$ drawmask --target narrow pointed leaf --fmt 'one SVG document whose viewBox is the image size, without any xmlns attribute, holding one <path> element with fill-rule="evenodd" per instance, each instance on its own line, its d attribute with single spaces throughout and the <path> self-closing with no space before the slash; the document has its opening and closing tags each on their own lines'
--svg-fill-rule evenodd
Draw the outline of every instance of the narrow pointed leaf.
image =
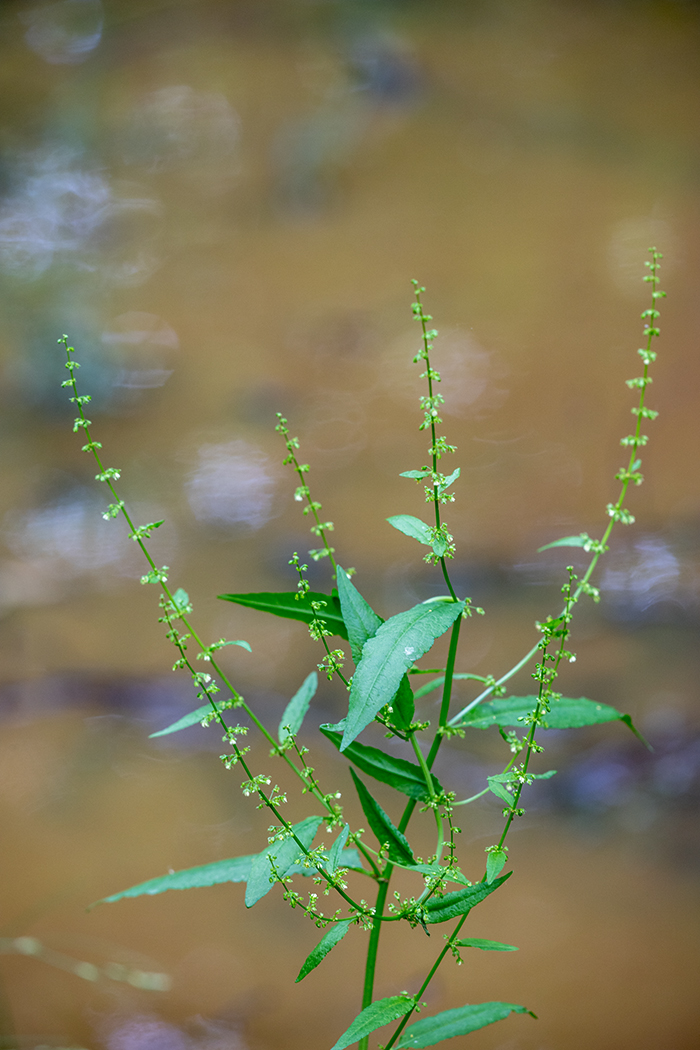
<svg viewBox="0 0 700 1050">
<path fill-rule="evenodd" d="M 539 548 L 538 553 L 548 549 L 558 547 L 583 547 L 590 542 L 590 538 L 586 533 L 574 536 L 568 536 L 551 542 Z"/>
<path fill-rule="evenodd" d="M 343 1050 L 379 1028 L 406 1015 L 414 1007 L 414 999 L 406 995 L 399 995 L 378 1000 L 366 1007 L 354 1020 L 350 1026 L 330 1050 Z"/>
<path fill-rule="evenodd" d="M 407 839 L 396 827 L 351 768 L 350 771 L 358 793 L 363 811 L 372 830 L 380 845 L 388 844 L 388 852 L 389 860 L 402 864 L 415 864 L 415 859 Z"/>
<path fill-rule="evenodd" d="M 184 716 L 164 729 L 149 734 L 149 738 L 155 738 L 171 734 L 201 723 L 204 718 L 213 713 L 211 704 L 207 703 Z M 224 710 L 224 701 L 219 701 L 216 705 L 218 711 Z"/>
<path fill-rule="evenodd" d="M 347 630 L 347 634 L 355 664 L 359 663 L 363 646 L 367 639 L 373 636 L 383 621 L 372 609 L 352 583 L 346 572 L 338 565 L 337 574 L 337 580 L 338 592 L 342 616 Z"/>
<path fill-rule="evenodd" d="M 476 938 L 466 938 L 453 942 L 460 947 L 474 947 L 486 951 L 518 951 L 519 949 L 515 946 L 509 945 L 504 943 Z"/>
<path fill-rule="evenodd" d="M 439 488 L 440 492 L 446 491 L 460 476 L 461 472 L 461 468 L 457 467 L 450 475 L 446 477 L 444 484 L 440 485 Z"/>
<path fill-rule="evenodd" d="M 242 594 L 220 594 L 217 598 L 285 618 L 298 620 L 308 624 L 317 616 L 325 621 L 333 633 L 347 640 L 347 633 L 342 616 L 338 596 L 311 591 L 297 600 L 297 591 L 285 593 L 275 592 L 261 592 Z M 325 602 L 326 606 L 317 614 L 311 607 L 311 602 Z"/>
<path fill-rule="evenodd" d="M 463 885 L 467 885 L 467 879 L 462 873 L 456 870 L 450 870 L 445 867 L 438 864 L 416 863 L 412 864 L 400 864 L 400 866 L 406 870 L 410 870 L 424 875 L 433 876 L 439 875 L 444 877 L 448 872 L 446 881 L 456 882 Z"/>
<path fill-rule="evenodd" d="M 326 931 L 320 942 L 316 946 L 309 955 L 302 966 L 295 983 L 299 982 L 318 966 L 335 945 L 344 937 L 354 920 L 350 919 L 338 922 L 331 925 Z"/>
<path fill-rule="evenodd" d="M 404 674 L 399 684 L 399 687 L 391 702 L 396 717 L 395 724 L 401 728 L 407 729 L 413 720 L 415 712 L 415 700 L 408 676 Z"/>
<path fill-rule="evenodd" d="M 527 1013 L 534 1017 L 533 1013 L 523 1006 L 500 1002 L 486 1002 L 445 1011 L 432 1017 L 421 1018 L 405 1030 L 397 1045 L 398 1050 L 418 1049 L 432 1046 L 441 1041 L 473 1032 L 505 1018 L 511 1013 Z"/>
<path fill-rule="evenodd" d="M 332 874 L 340 864 L 340 860 L 349 834 L 349 825 L 346 823 L 337 837 L 328 853 L 328 861 L 326 867 L 328 871 Z"/>
<path fill-rule="evenodd" d="M 646 742 L 633 724 L 630 716 L 622 713 L 611 706 L 595 702 L 585 698 L 576 699 L 563 697 L 552 701 L 550 710 L 546 716 L 546 721 L 549 728 L 558 729 L 576 728 L 618 720 L 623 722 L 648 746 Z M 469 727 L 483 729 L 493 725 L 506 726 L 522 726 L 524 717 L 534 711 L 537 703 L 537 697 L 533 695 L 521 697 L 512 696 L 485 702 L 467 713 L 459 724 L 463 727 Z"/>
<path fill-rule="evenodd" d="M 436 689 L 440 688 L 445 682 L 445 675 L 441 676 L 429 682 L 425 685 L 418 688 L 415 692 L 414 699 L 419 699 Z M 475 679 L 483 682 L 483 677 L 465 673 L 453 674 L 453 681 L 460 680 Z"/>
<path fill-rule="evenodd" d="M 339 861 L 339 866 L 356 870 L 365 870 L 359 852 L 354 848 L 349 848 L 341 850 Z M 318 874 L 316 868 L 311 866 L 307 867 L 302 863 L 295 864 L 286 871 L 286 875 L 300 875 L 312 877 Z M 328 870 L 330 851 L 321 851 L 320 856 L 322 862 Z"/>
<path fill-rule="evenodd" d="M 509 806 L 512 806 L 513 800 L 513 795 L 506 790 L 505 784 L 510 782 L 510 778 L 507 774 L 504 781 L 502 773 L 496 776 L 492 776 L 487 778 L 489 790 Z"/>
<path fill-rule="evenodd" d="M 280 743 L 284 743 L 290 735 L 294 736 L 299 732 L 311 700 L 316 692 L 318 684 L 318 674 L 314 671 L 309 674 L 285 708 L 278 730 L 278 738 Z"/>
<path fill-rule="evenodd" d="M 428 801 L 430 797 L 422 771 L 416 763 L 388 754 L 379 749 L 354 741 L 344 752 L 347 758 L 362 771 L 375 779 L 387 784 L 404 794 L 419 801 Z M 331 731 L 327 725 L 321 725 L 320 730 L 336 747 L 340 748 L 341 738 L 339 733 Z M 436 776 L 432 774 L 432 780 L 435 792 L 439 795 L 443 790 Z"/>
<path fill-rule="evenodd" d="M 502 885 L 511 876 L 512 872 L 508 873 L 489 884 L 481 882 L 465 889 L 456 891 L 439 898 L 432 898 L 428 901 L 425 909 L 427 923 L 438 923 L 450 920 L 469 911 Z"/>
<path fill-rule="evenodd" d="M 248 855 L 223 860 L 204 865 L 169 873 L 164 876 L 154 878 L 136 885 L 98 901 L 96 904 L 111 903 L 124 899 L 147 895 L 155 895 L 170 890 L 179 890 L 206 887 L 228 882 L 237 883 L 247 881 L 253 861 L 257 855 Z"/>
<path fill-rule="evenodd" d="M 406 515 L 405 514 L 392 516 L 386 519 L 394 528 L 406 535 L 417 540 L 422 543 L 430 546 L 432 542 L 431 530 L 429 526 L 421 520 L 411 515 Z"/>
<path fill-rule="evenodd" d="M 270 891 L 274 883 L 270 882 L 271 873 L 270 856 L 274 858 L 276 868 L 283 875 L 299 861 L 302 852 L 296 841 L 291 837 L 279 842 L 274 842 L 254 858 L 247 882 L 245 905 L 250 908 Z M 321 817 L 311 816 L 293 826 L 294 833 L 307 849 L 309 848 L 319 826 L 322 821 Z"/>
<path fill-rule="evenodd" d="M 420 480 L 432 474 L 431 469 L 422 469 L 420 470 L 411 470 L 403 472 L 398 476 L 406 477 L 411 479 Z"/>
<path fill-rule="evenodd" d="M 393 617 L 381 625 L 374 636 L 366 641 L 360 662 L 353 677 L 349 701 L 349 709 L 341 749 L 345 749 L 374 718 L 378 711 L 393 699 L 408 668 L 431 648 L 436 638 L 444 634 L 463 611 L 465 602 L 424 602 Z"/>
</svg>

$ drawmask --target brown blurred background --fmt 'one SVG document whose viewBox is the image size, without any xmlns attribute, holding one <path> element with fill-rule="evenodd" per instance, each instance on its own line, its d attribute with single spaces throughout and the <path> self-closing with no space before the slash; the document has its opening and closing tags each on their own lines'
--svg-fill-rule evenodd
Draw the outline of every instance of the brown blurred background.
<svg viewBox="0 0 700 1050">
<path fill-rule="evenodd" d="M 71 427 L 58 336 L 69 333 L 106 462 L 123 468 L 121 487 L 140 521 L 167 519 L 150 546 L 190 595 L 204 637 L 247 638 L 254 652 L 226 649 L 225 665 L 270 725 L 320 656 L 301 628 L 216 601 L 218 592 L 294 588 L 288 557 L 312 545 L 273 424 L 277 409 L 289 416 L 339 556 L 384 617 L 443 589 L 414 543 L 384 524 L 388 514 L 422 512 L 420 490 L 397 474 L 424 462 L 409 278 L 420 278 L 439 332 L 435 364 L 444 374 L 446 435 L 459 449 L 458 501 L 446 514 L 458 547 L 453 577 L 488 613 L 466 629 L 459 669 L 500 675 L 534 643 L 533 620 L 556 610 L 564 566 L 579 553 L 536 548 L 565 533 L 601 534 L 634 398 L 623 381 L 639 373 L 646 248 L 664 251 L 662 336 L 648 403 L 661 411 L 643 458 L 648 481 L 629 498 L 638 523 L 618 532 L 600 569 L 601 605 L 581 607 L 561 688 L 629 711 L 656 748 L 648 754 L 624 727 L 547 735 L 544 762 L 561 774 L 533 789 L 509 849 L 516 876 L 470 919 L 472 934 L 518 944 L 519 954 L 469 954 L 462 969 L 447 961 L 428 993 L 430 1011 L 491 999 L 526 1003 L 541 1019 L 514 1017 L 452 1045 L 484 1050 L 689 1050 L 698 1046 L 698 903 L 700 759 L 697 632 L 699 608 L 698 345 L 700 250 L 700 10 L 691 0 L 461 0 L 63 0 L 0 6 L 0 246 L 3 486 L 0 490 L 0 816 L 2 835 L 0 1046 L 121 1050 L 325 1050 L 357 1012 L 364 936 L 355 932 L 300 986 L 292 982 L 319 933 L 273 894 L 246 913 L 241 886 L 222 886 L 84 911 L 89 902 L 160 873 L 262 849 L 268 825 L 218 761 L 219 735 L 198 730 L 152 742 L 147 736 L 197 705 L 187 681 L 168 673 L 172 657 L 157 621 L 157 591 L 137 584 L 143 565 L 120 523 L 101 520 L 105 497 Z M 415 989 L 442 938 L 404 930 L 386 937 L 376 994 Z M 502 760 L 499 740 L 481 732 L 443 748 L 440 778 L 460 793 L 478 791 Z M 476 878 L 501 821 L 496 800 L 463 810 L 462 865 Z M 325 786 L 342 789 L 352 819 L 360 821 L 348 776 L 324 741 L 312 754 Z M 308 718 L 309 727 L 342 714 L 343 693 L 323 683 Z M 253 765 L 267 769 L 266 749 L 251 739 Z M 161 974 L 161 991 L 143 988 L 142 972 Z M 324 564 L 311 572 L 318 589 L 330 586 Z M 305 802 L 294 791 L 288 813 L 300 820 Z M 416 821 L 417 841 L 430 851 L 429 828 Z M 530 691 L 526 672 L 512 688 Z"/>
</svg>

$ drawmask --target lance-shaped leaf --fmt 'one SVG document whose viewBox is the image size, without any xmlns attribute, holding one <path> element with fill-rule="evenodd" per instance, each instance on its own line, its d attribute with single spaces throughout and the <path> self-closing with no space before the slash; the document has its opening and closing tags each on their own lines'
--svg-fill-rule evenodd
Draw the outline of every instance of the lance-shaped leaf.
<svg viewBox="0 0 700 1050">
<path fill-rule="evenodd" d="M 507 862 L 507 852 L 501 847 L 497 847 L 490 850 L 487 855 L 486 874 L 486 880 L 488 884 L 491 884 L 501 872 Z M 508 803 L 512 806 L 512 798 Z"/>
<path fill-rule="evenodd" d="M 348 712 L 341 750 L 345 749 L 374 718 L 378 711 L 395 696 L 403 676 L 410 666 L 431 648 L 436 638 L 444 634 L 463 611 L 465 602 L 425 602 L 393 617 L 381 625 L 374 636 L 365 642 L 361 659 L 352 681 Z"/>
<path fill-rule="evenodd" d="M 512 871 L 489 884 L 482 882 L 439 898 L 430 898 L 425 906 L 426 918 L 427 923 L 439 923 L 449 920 L 465 913 L 482 901 L 502 885 L 511 876 Z"/>
<path fill-rule="evenodd" d="M 280 875 L 284 875 L 298 862 L 303 852 L 295 839 L 290 837 L 280 842 L 273 842 L 253 859 L 247 882 L 245 901 L 246 907 L 250 908 L 270 891 L 274 883 L 270 881 L 272 875 L 271 856 Z M 308 849 L 322 821 L 322 817 L 310 816 L 292 827 L 297 839 Z"/>
<path fill-rule="evenodd" d="M 271 592 L 261 592 L 242 594 L 221 594 L 218 598 L 285 618 L 298 620 L 308 624 L 315 618 L 323 619 L 331 632 L 347 640 L 348 635 L 343 621 L 338 596 L 310 591 L 297 599 L 298 591 L 285 593 Z M 318 612 L 313 611 L 311 602 L 326 602 L 325 607 Z"/>
<path fill-rule="evenodd" d="M 347 636 L 350 643 L 353 660 L 358 663 L 362 654 L 362 649 L 365 642 L 374 635 L 383 621 L 372 609 L 352 583 L 346 572 L 338 565 L 337 572 L 337 584 L 342 616 L 347 630 Z"/>
<path fill-rule="evenodd" d="M 500 1002 L 486 1002 L 445 1011 L 435 1016 L 422 1018 L 407 1028 L 401 1037 L 397 1045 L 398 1050 L 408 1050 L 408 1048 L 425 1048 L 447 1039 L 468 1034 L 505 1018 L 511 1013 L 527 1013 L 536 1018 L 536 1015 L 523 1006 Z"/>
<path fill-rule="evenodd" d="M 401 864 L 415 864 L 415 859 L 407 839 L 395 826 L 383 809 L 376 801 L 351 768 L 350 770 L 361 804 L 364 813 L 372 831 L 381 845 L 388 844 L 388 860 Z"/>
<path fill-rule="evenodd" d="M 354 741 L 344 752 L 347 758 L 362 771 L 375 779 L 387 784 L 404 794 L 419 801 L 428 801 L 430 797 L 421 768 L 415 763 L 386 753 L 379 749 Z M 340 747 L 341 735 L 333 731 L 326 725 L 321 725 L 320 730 L 336 747 Z M 443 789 L 436 776 L 431 775 L 435 793 L 441 794 Z"/>
<path fill-rule="evenodd" d="M 155 738 L 174 733 L 185 729 L 202 722 L 205 717 L 213 714 L 212 705 L 208 703 L 185 715 L 167 727 L 159 731 L 149 734 L 149 738 Z M 217 711 L 221 712 L 224 708 L 225 701 L 220 701 L 216 703 Z"/>
<path fill-rule="evenodd" d="M 331 875 L 341 863 L 342 854 L 349 834 L 349 825 L 346 823 L 340 832 L 332 846 L 328 852 L 328 859 L 326 868 Z"/>
<path fill-rule="evenodd" d="M 432 534 L 430 526 L 414 516 L 402 514 L 388 517 L 386 521 L 399 531 L 408 536 L 417 540 L 425 545 L 432 546 Z"/>
<path fill-rule="evenodd" d="M 330 1050 L 343 1050 L 379 1028 L 406 1015 L 413 1007 L 416 1000 L 406 995 L 399 995 L 378 1000 L 372 1003 L 361 1012 Z"/>
<path fill-rule="evenodd" d="M 585 532 L 575 536 L 569 536 L 558 539 L 538 548 L 538 553 L 548 549 L 558 547 L 584 547 L 591 542 L 589 536 Z"/>
<path fill-rule="evenodd" d="M 432 474 L 432 470 L 429 468 L 425 468 L 420 470 L 411 470 L 403 472 L 398 476 L 406 477 L 411 479 L 420 480 Z"/>
<path fill-rule="evenodd" d="M 457 467 L 450 475 L 445 478 L 445 482 L 438 486 L 440 493 L 444 493 L 460 476 L 461 472 L 461 468 Z"/>
<path fill-rule="evenodd" d="M 336 944 L 344 937 L 354 920 L 350 919 L 341 921 L 333 924 L 328 928 L 321 940 L 312 951 L 303 964 L 295 982 L 297 983 L 305 978 L 311 971 L 317 967 Z"/>
<path fill-rule="evenodd" d="M 257 855 L 246 855 L 178 871 L 140 883 L 125 890 L 100 900 L 96 904 L 111 903 L 124 899 L 147 895 L 155 895 L 170 890 L 180 890 L 205 887 L 229 882 L 236 883 L 247 881 L 253 861 Z"/>
<path fill-rule="evenodd" d="M 413 719 L 415 711 L 415 698 L 407 675 L 404 674 L 401 680 L 396 694 L 392 699 L 391 704 L 396 717 L 394 721 L 399 728 L 408 729 Z"/>
<path fill-rule="evenodd" d="M 425 863 L 415 863 L 413 864 L 399 864 L 402 868 L 432 877 L 439 876 L 448 881 L 456 882 L 466 886 L 468 881 L 464 875 L 455 869 L 449 869 L 445 866 L 435 863 L 431 864 Z"/>
<path fill-rule="evenodd" d="M 575 699 L 562 697 L 551 701 L 550 710 L 545 717 L 548 728 L 559 729 L 576 728 L 618 720 L 626 724 L 630 729 L 645 745 L 649 746 L 632 722 L 631 716 L 620 712 L 613 707 L 584 698 Z M 494 725 L 505 726 L 523 726 L 523 718 L 533 712 L 537 704 L 537 697 L 533 695 L 522 697 L 513 696 L 485 702 L 465 714 L 460 723 L 460 727 L 468 727 L 484 729 Z"/>
<path fill-rule="evenodd" d="M 318 684 L 318 677 L 315 671 L 309 674 L 285 708 L 278 730 L 278 740 L 283 744 L 289 737 L 298 734 L 312 699 L 316 692 Z"/>
<path fill-rule="evenodd" d="M 354 848 L 350 848 L 341 850 L 337 866 L 361 871 L 365 870 L 362 863 L 359 852 Z M 312 866 L 307 867 L 302 863 L 292 865 L 287 871 L 286 875 L 293 875 L 300 874 L 304 876 L 316 876 L 318 873 L 316 868 Z M 319 856 L 322 864 L 330 873 L 330 855 L 331 851 L 320 851 Z"/>
<path fill-rule="evenodd" d="M 515 946 L 499 942 L 477 938 L 465 938 L 453 942 L 460 947 L 474 947 L 486 951 L 518 951 L 519 949 Z"/>
</svg>

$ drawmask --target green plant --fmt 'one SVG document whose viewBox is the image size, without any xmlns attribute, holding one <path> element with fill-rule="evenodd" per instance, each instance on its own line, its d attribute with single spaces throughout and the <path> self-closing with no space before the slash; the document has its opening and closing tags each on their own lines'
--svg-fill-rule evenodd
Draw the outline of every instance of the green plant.
<svg viewBox="0 0 700 1050">
<path fill-rule="evenodd" d="M 421 327 L 421 345 L 415 359 L 428 390 L 421 400 L 422 428 L 429 438 L 427 464 L 402 474 L 422 486 L 431 509 L 431 522 L 404 513 L 387 519 L 391 525 L 427 548 L 424 560 L 441 571 L 447 593 L 383 620 L 367 603 L 337 560 L 328 538 L 334 523 L 322 520 L 308 484 L 309 467 L 298 459 L 299 443 L 280 414 L 276 428 L 287 446 L 285 461 L 299 476 L 295 496 L 312 520 L 311 532 L 321 545 L 308 552 L 315 561 L 327 560 L 336 587 L 329 593 L 312 592 L 298 552 L 289 559 L 298 581 L 290 593 L 225 594 L 218 597 L 281 617 L 302 621 L 323 651 L 317 670 L 342 680 L 349 692 L 347 716 L 338 724 L 320 726 L 322 734 L 346 757 L 371 836 L 344 821 L 337 791 L 324 791 L 298 737 L 318 681 L 314 670 L 287 704 L 275 736 L 256 716 L 220 665 L 220 650 L 229 645 L 251 648 L 242 640 L 205 643 L 192 625 L 188 593 L 168 584 L 168 566 L 157 567 L 146 542 L 163 521 L 136 526 L 115 486 L 121 471 L 104 465 L 84 409 L 90 398 L 77 392 L 75 352 L 64 335 L 71 400 L 78 408 L 73 431 L 83 431 L 98 467 L 97 480 L 108 487 L 112 500 L 102 515 L 108 519 L 123 516 L 149 567 L 141 582 L 160 585 L 160 619 L 177 654 L 173 669 L 190 673 L 201 706 L 153 736 L 172 733 L 198 723 L 219 725 L 227 751 L 220 757 L 227 769 L 240 768 L 243 794 L 273 815 L 267 843 L 261 852 L 166 875 L 105 898 L 103 902 L 222 882 L 246 882 L 245 905 L 250 908 L 278 884 L 285 900 L 325 932 L 302 966 L 296 981 L 304 979 L 354 926 L 369 935 L 359 1015 L 335 1043 L 334 1050 L 357 1044 L 366 1050 L 371 1032 L 397 1021 L 384 1047 L 425 1047 L 481 1028 L 513 1013 L 533 1013 L 524 1006 L 496 1001 L 460 1007 L 414 1021 L 423 994 L 447 954 L 459 961 L 461 948 L 513 952 L 513 945 L 460 936 L 471 909 L 507 883 L 508 833 L 523 811 L 522 794 L 535 779 L 552 777 L 555 771 L 532 772 L 531 766 L 543 749 L 537 738 L 538 728 L 572 728 L 621 719 L 636 733 L 629 715 L 588 699 L 564 697 L 553 689 L 562 662 L 576 659 L 567 645 L 576 606 L 584 596 L 598 602 L 600 593 L 590 580 L 615 525 L 635 521 L 625 505 L 629 486 L 642 483 L 639 450 L 648 442 L 641 425 L 658 414 L 645 405 L 654 338 L 658 336 L 659 252 L 650 248 L 651 307 L 643 312 L 646 343 L 640 351 L 644 374 L 626 382 L 638 395 L 635 432 L 621 440 L 629 459 L 616 475 L 621 487 L 616 502 L 607 504 L 608 524 L 599 540 L 581 532 L 545 546 L 579 547 L 592 556 L 581 577 L 569 566 L 562 588 L 563 608 L 536 625 L 540 636 L 529 652 L 498 678 L 457 671 L 462 622 L 484 612 L 455 591 L 448 564 L 456 549 L 442 510 L 454 502 L 460 468 L 444 474 L 442 463 L 456 451 L 441 431 L 439 377 L 431 359 L 436 334 L 422 305 L 422 288 L 414 281 L 413 315 Z M 381 932 L 396 922 L 406 922 L 422 936 L 432 925 L 455 923 L 417 991 L 373 1000 L 374 977 Z M 474 797 L 458 800 L 433 772 L 443 739 L 495 725 L 507 747 L 507 760 Z M 486 851 L 485 870 L 470 881 L 458 861 L 456 814 L 490 792 L 503 803 L 503 833 Z M 311 800 L 316 813 L 293 825 L 284 818 L 285 793 L 267 773 L 253 770 L 244 741 L 248 727 L 228 722 L 228 712 L 243 711 Z M 405 834 L 417 806 L 435 822 L 435 849 L 428 858 L 418 857 Z M 374 720 L 405 745 L 406 758 L 359 741 L 359 735 Z M 372 795 L 366 777 L 390 786 L 406 801 L 396 824 Z M 525 696 L 506 696 L 506 683 L 534 660 L 535 691 Z M 450 714 L 454 680 L 474 680 L 482 689 L 469 704 Z M 415 702 L 437 688 L 442 691 L 437 727 L 416 715 Z M 416 895 L 389 897 L 392 875 L 396 866 L 416 875 Z M 436 641 L 450 632 L 446 666 L 437 669 L 417 666 Z M 376 899 L 370 904 L 356 891 L 363 878 L 376 886 Z M 308 875 L 321 892 L 300 892 L 293 879 Z M 328 832 L 337 832 L 331 845 L 313 843 L 323 822 Z M 348 643 L 355 671 L 347 671 L 348 654 L 331 640 L 337 637 Z M 410 681 L 421 674 L 433 677 L 414 692 Z M 201 659 L 213 673 L 195 667 Z M 322 898 L 335 898 L 329 911 Z"/>
</svg>

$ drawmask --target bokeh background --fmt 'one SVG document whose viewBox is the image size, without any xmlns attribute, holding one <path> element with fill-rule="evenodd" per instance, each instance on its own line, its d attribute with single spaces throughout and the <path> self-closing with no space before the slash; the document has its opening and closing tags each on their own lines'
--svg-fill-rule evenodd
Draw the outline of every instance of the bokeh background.
<svg viewBox="0 0 700 1050">
<path fill-rule="evenodd" d="M 446 963 L 427 994 L 431 1011 L 492 999 L 526 1003 L 541 1019 L 515 1017 L 453 1044 L 480 1050 L 688 1050 L 697 1046 L 700 741 L 698 710 L 699 523 L 700 8 L 682 0 L 63 0 L 0 5 L 0 305 L 2 484 L 0 491 L 0 800 L 2 884 L 0 1046 L 121 1050 L 323 1050 L 356 1014 L 364 936 L 351 936 L 300 986 L 292 982 L 319 933 L 274 894 L 246 913 L 242 886 L 224 886 L 84 911 L 89 902 L 161 873 L 261 849 L 268 825 L 219 762 L 214 729 L 150 741 L 147 735 L 196 706 L 188 681 L 168 673 L 172 657 L 157 621 L 157 591 L 138 585 L 143 567 L 121 524 L 101 519 L 105 498 L 71 428 L 58 336 L 69 333 L 106 461 L 123 468 L 122 490 L 140 521 L 167 519 L 152 541 L 154 556 L 191 595 L 202 634 L 248 639 L 253 650 L 226 649 L 226 668 L 270 725 L 320 657 L 302 627 L 216 601 L 219 592 L 294 588 L 288 558 L 313 546 L 274 427 L 276 410 L 288 415 L 324 517 L 334 519 L 337 557 L 385 617 L 442 590 L 415 544 L 384 523 L 390 513 L 422 513 L 420 490 L 397 474 L 424 462 L 409 278 L 420 278 L 439 331 L 435 363 L 444 373 L 445 425 L 463 474 L 447 518 L 458 546 L 453 576 L 488 615 L 468 624 L 459 669 L 500 675 L 534 643 L 534 620 L 557 610 L 564 566 L 581 552 L 536 549 L 562 534 L 602 531 L 634 399 L 623 380 L 639 373 L 644 262 L 650 243 L 664 251 L 662 337 L 649 402 L 661 412 L 643 459 L 648 481 L 629 498 L 638 523 L 618 531 L 598 574 L 602 603 L 581 607 L 561 688 L 629 711 L 656 749 L 647 753 L 624 727 L 546 735 L 544 762 L 561 773 L 532 791 L 510 846 L 516 877 L 470 919 L 472 934 L 519 944 L 520 952 Z M 444 746 L 440 777 L 459 793 L 477 791 L 501 763 L 502 745 L 487 732 Z M 385 943 L 376 994 L 416 988 L 440 938 L 402 930 Z M 477 878 L 501 820 L 496 799 L 463 815 L 464 869 Z M 352 819 L 360 821 L 347 774 L 323 741 L 312 754 L 323 783 L 342 790 Z M 322 684 L 308 726 L 342 715 L 343 692 Z M 266 750 L 251 737 L 255 768 L 267 768 Z M 311 571 L 319 590 L 331 584 L 324 563 Z M 300 820 L 305 801 L 293 793 L 288 813 Z M 528 692 L 526 672 L 512 686 Z"/>
</svg>

